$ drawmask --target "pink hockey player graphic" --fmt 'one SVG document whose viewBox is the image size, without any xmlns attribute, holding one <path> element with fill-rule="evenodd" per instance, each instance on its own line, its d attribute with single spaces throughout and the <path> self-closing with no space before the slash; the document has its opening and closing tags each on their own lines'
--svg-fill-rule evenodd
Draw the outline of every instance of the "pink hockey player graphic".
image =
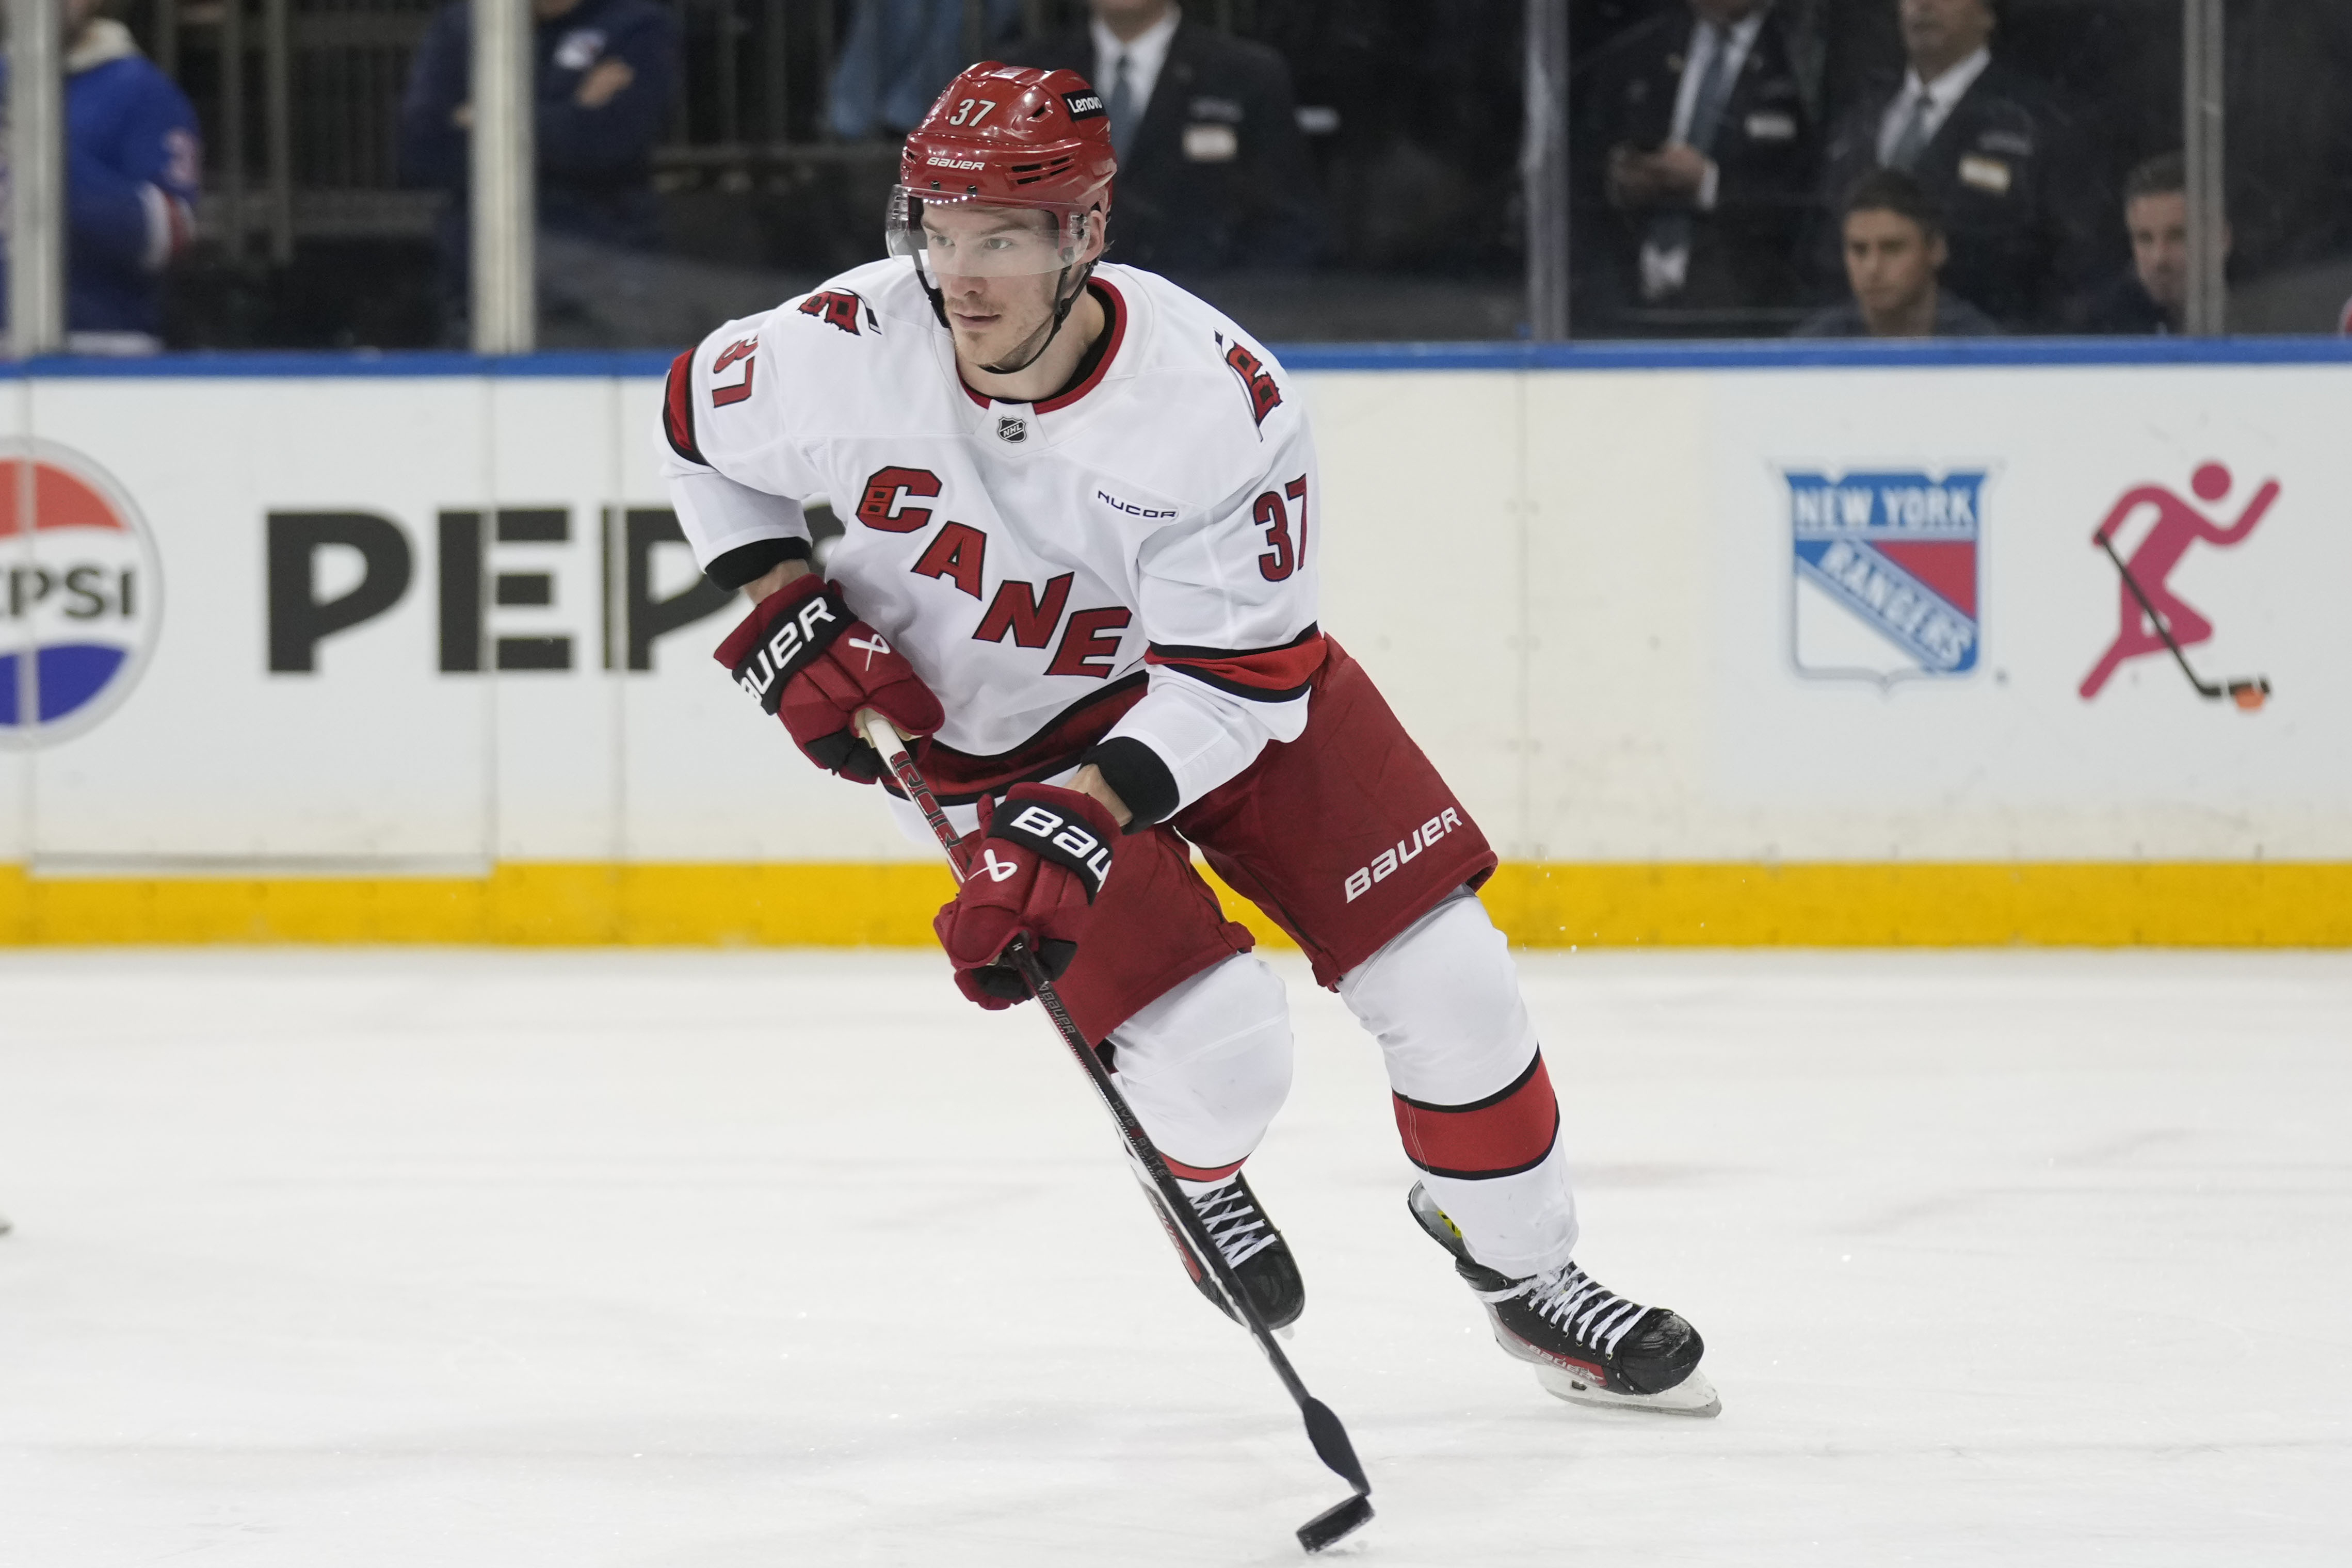
<svg viewBox="0 0 2352 1568">
<path fill-rule="evenodd" d="M 2212 623 L 2172 591 L 2166 580 L 2197 540 L 2229 549 L 2245 540 L 2280 495 L 2279 482 L 2271 478 L 2258 489 L 2233 524 L 2221 525 L 2163 485 L 2147 484 L 2131 488 L 2117 500 L 2094 534 L 2094 544 L 2109 546 L 2118 527 L 2138 507 L 2154 507 L 2155 520 L 2123 568 L 2128 576 L 2117 585 L 2119 624 L 2116 637 L 2078 688 L 2084 700 L 2095 699 L 2125 660 L 2168 651 L 2164 632 L 2181 648 L 2204 642 L 2212 636 Z M 2189 486 L 2201 501 L 2217 504 L 2230 494 L 2234 481 L 2228 466 L 2210 460 L 2195 470 Z M 2162 629 L 2152 623 L 2156 616 L 2162 617 Z"/>
</svg>

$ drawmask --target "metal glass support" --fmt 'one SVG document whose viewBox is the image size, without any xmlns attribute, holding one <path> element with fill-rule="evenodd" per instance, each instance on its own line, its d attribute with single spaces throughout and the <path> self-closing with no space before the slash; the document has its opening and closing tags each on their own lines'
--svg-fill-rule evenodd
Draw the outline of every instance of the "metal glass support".
<svg viewBox="0 0 2352 1568">
<path fill-rule="evenodd" d="M 2224 157 L 2224 0 L 2182 0 L 2185 52 L 2182 98 L 2189 255 L 2185 326 L 2189 336 L 2221 336 L 2228 331 L 2226 267 L 2228 235 Z"/>
<path fill-rule="evenodd" d="M 58 350 L 65 345 L 65 277 L 61 6 L 53 0 L 7 0 L 9 49 L 8 182 L 8 263 L 9 350 L 16 360 Z"/>
<path fill-rule="evenodd" d="M 718 93 L 721 141 L 733 145 L 743 139 L 740 97 L 740 51 L 741 26 L 734 0 L 719 0 L 713 7 L 718 63 Z"/>
<path fill-rule="evenodd" d="M 835 9 L 832 4 L 820 4 L 815 7 L 816 27 L 814 57 L 818 64 L 816 120 L 819 140 L 827 143 L 836 140 L 833 131 L 831 85 L 833 67 L 835 60 Z"/>
<path fill-rule="evenodd" d="M 1525 17 L 1527 73 L 1524 98 L 1526 121 L 1521 169 L 1527 219 L 1527 313 L 1531 334 L 1537 340 L 1565 340 L 1570 333 L 1569 283 L 1570 196 L 1568 158 L 1568 0 L 1527 0 Z"/>
<path fill-rule="evenodd" d="M 762 37 L 763 96 L 763 126 L 766 139 L 775 145 L 790 141 L 788 22 L 786 0 L 763 0 Z"/>
<path fill-rule="evenodd" d="M 531 85 L 533 23 L 530 0 L 473 0 L 470 154 L 471 331 L 473 350 L 484 354 L 529 353 L 535 344 L 535 158 Z"/>
<path fill-rule="evenodd" d="M 247 235 L 247 127 L 245 14 L 246 0 L 223 0 L 220 39 L 222 84 L 221 211 L 227 249 L 233 257 L 243 259 Z"/>
<path fill-rule="evenodd" d="M 293 240 L 290 105 L 290 59 L 289 0 L 265 0 L 265 151 L 269 188 L 268 214 L 270 255 L 273 262 L 282 267 L 292 260 Z"/>
</svg>

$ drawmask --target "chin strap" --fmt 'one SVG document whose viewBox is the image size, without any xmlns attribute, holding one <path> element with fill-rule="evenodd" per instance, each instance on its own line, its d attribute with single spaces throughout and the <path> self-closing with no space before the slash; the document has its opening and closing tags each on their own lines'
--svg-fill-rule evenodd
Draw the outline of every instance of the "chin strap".
<svg viewBox="0 0 2352 1568">
<path fill-rule="evenodd" d="M 1089 261 L 1077 268 L 1076 287 L 1070 287 L 1071 267 L 1063 267 L 1056 282 L 1057 300 L 1054 314 L 1034 350 L 1017 364 L 986 364 L 979 368 L 992 374 L 1009 375 L 1024 371 L 1041 358 L 1066 320 L 1097 263 Z M 945 310 L 943 291 L 930 280 L 928 270 L 918 261 L 916 268 L 918 277 L 932 306 L 937 319 L 942 328 L 953 331 Z"/>
<path fill-rule="evenodd" d="M 1034 350 L 1017 364 L 1000 363 L 982 366 L 989 373 L 1003 375 L 1015 374 L 1032 366 L 1047 350 L 1066 321 L 1093 269 L 1094 263 L 1089 261 L 1077 269 L 1076 287 L 1068 287 L 1071 268 L 1066 266 L 1057 280 L 1057 301 L 1052 319 Z"/>
</svg>

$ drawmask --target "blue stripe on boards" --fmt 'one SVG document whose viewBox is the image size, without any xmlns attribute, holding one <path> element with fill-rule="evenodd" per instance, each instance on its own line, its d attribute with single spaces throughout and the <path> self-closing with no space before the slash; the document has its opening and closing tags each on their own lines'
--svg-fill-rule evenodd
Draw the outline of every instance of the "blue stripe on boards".
<svg viewBox="0 0 2352 1568">
<path fill-rule="evenodd" d="M 1882 342 L 1787 340 L 1658 343 L 1409 342 L 1299 344 L 1276 347 L 1279 360 L 1293 371 L 1759 371 L 1839 369 L 2330 365 L 2352 363 L 2352 340 L 2330 337 L 2207 339 L 2155 337 L 2132 339 L 1948 339 Z M 190 352 L 136 358 L 46 356 L 21 362 L 0 361 L 0 379 L 91 379 L 591 378 L 659 379 L 670 366 L 671 351 L 654 350 L 562 350 L 514 356 L 482 356 L 446 350 Z"/>
</svg>

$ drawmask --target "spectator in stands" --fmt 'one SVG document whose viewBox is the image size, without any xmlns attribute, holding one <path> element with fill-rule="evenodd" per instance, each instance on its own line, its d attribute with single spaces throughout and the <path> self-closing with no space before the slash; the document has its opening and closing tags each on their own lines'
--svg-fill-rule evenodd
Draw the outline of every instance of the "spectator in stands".
<svg viewBox="0 0 2352 1568">
<path fill-rule="evenodd" d="M 1076 70 L 1096 87 L 1105 100 L 1119 171 L 1108 259 L 1185 277 L 1240 269 L 1297 268 L 1315 264 L 1325 247 L 1325 228 L 1304 138 L 1297 124 L 1290 73 L 1283 58 L 1265 46 L 1230 37 L 1186 17 L 1171 0 L 1089 0 L 1090 28 L 1045 40 L 1018 53 L 1014 63 Z"/>
<path fill-rule="evenodd" d="M 162 275 L 193 238 L 201 159 L 194 112 L 176 85 L 142 54 L 124 24 L 100 14 L 100 0 L 66 0 L 64 14 L 68 301 L 68 349 L 78 353 L 143 354 L 161 350 Z M 5 279 L 0 277 L 0 319 L 5 319 Z"/>
<path fill-rule="evenodd" d="M 965 0 L 859 0 L 834 67 L 827 109 L 833 133 L 852 141 L 878 134 L 898 139 L 913 129 L 946 86 L 971 60 L 967 48 Z M 1013 36 L 1021 21 L 1020 0 L 988 0 L 982 15 L 982 53 Z"/>
<path fill-rule="evenodd" d="M 650 183 L 650 154 L 665 126 L 674 97 L 678 45 L 675 12 L 656 0 L 534 0 L 534 132 L 538 173 L 538 212 L 541 231 L 627 250 L 650 250 L 659 244 L 659 211 Z M 402 167 L 411 183 L 438 185 L 449 193 L 438 224 L 444 315 L 453 338 L 463 338 L 469 267 L 468 133 L 470 123 L 470 0 L 451 0 L 435 17 L 413 61 L 401 114 Z"/>
<path fill-rule="evenodd" d="M 1899 85 L 1864 98 L 1840 120 L 1829 141 L 1822 188 L 1832 204 L 1866 172 L 1882 167 L 1913 173 L 1936 202 L 1949 226 L 1950 285 L 2011 328 L 2056 325 L 2065 304 L 2088 285 L 2098 260 L 2092 164 L 2074 126 L 2048 89 L 1996 59 L 1990 47 L 1997 21 L 1993 0 L 1895 0 L 1908 67 Z M 1826 224 L 1814 260 L 1826 277 L 1843 245 L 1843 234 Z"/>
<path fill-rule="evenodd" d="M 2133 255 L 2131 267 L 2083 302 L 2074 323 L 2080 331 L 2106 334 L 2169 334 L 2183 331 L 2188 287 L 2189 250 L 2185 166 L 2183 156 L 2176 152 L 2149 159 L 2130 171 L 2125 185 L 2125 216 Z"/>
<path fill-rule="evenodd" d="M 1862 177 L 1843 205 L 1843 257 L 1852 298 L 1810 318 L 1793 335 L 1802 338 L 1910 338 L 1997 335 L 2000 329 L 1983 313 L 1938 284 L 1949 253 L 1943 220 L 1931 195 L 1916 177 L 1897 170 L 1879 169 Z"/>
<path fill-rule="evenodd" d="M 1780 18 L 1768 0 L 1689 0 L 1631 27 L 1592 61 L 1588 84 L 1570 96 L 1580 106 L 1570 148 L 1583 150 L 1575 174 L 1583 218 L 1570 232 L 1584 235 L 1591 306 L 1608 314 L 1635 302 L 1651 308 L 1716 308 L 1786 305 L 1801 297 L 1792 264 L 1816 172 L 1817 139 Z"/>
</svg>

